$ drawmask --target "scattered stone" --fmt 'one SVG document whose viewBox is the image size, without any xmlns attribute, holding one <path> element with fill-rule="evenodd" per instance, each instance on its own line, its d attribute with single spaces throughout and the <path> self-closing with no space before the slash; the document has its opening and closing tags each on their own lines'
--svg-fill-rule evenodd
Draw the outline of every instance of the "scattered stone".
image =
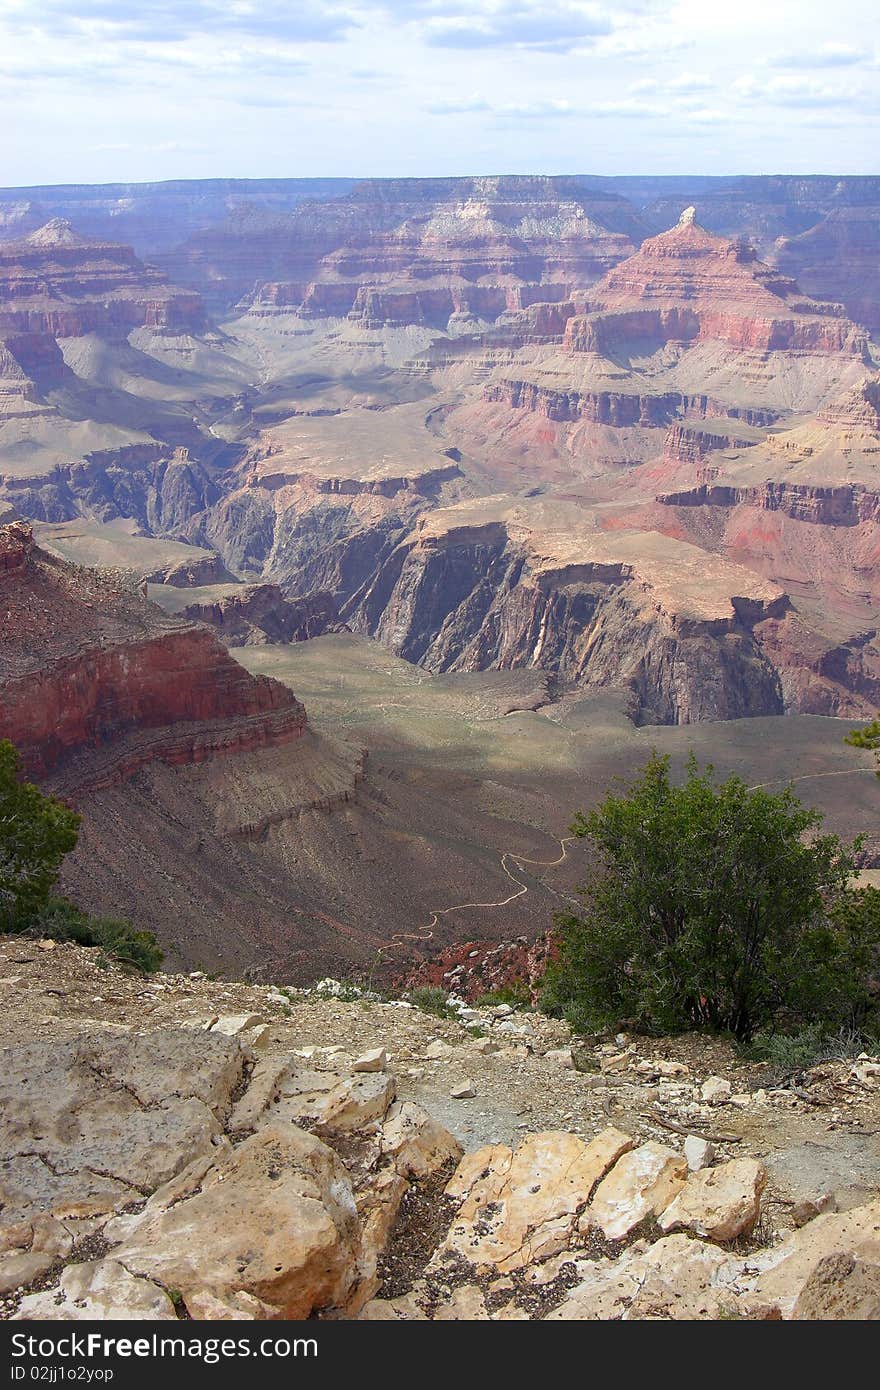
<svg viewBox="0 0 880 1390">
<path fill-rule="evenodd" d="M 353 1064 L 353 1071 L 357 1073 L 368 1073 L 385 1071 L 388 1063 L 388 1057 L 384 1047 L 379 1047 L 370 1050 L 361 1055 Z"/>
<path fill-rule="evenodd" d="M 732 1086 L 729 1080 L 715 1076 L 711 1076 L 703 1084 L 700 1091 L 701 1099 L 708 1104 L 719 1104 L 728 1100 L 732 1092 Z"/>
<path fill-rule="evenodd" d="M 836 1208 L 836 1199 L 832 1193 L 826 1192 L 814 1198 L 805 1198 L 795 1203 L 790 1212 L 792 1223 L 795 1228 L 799 1228 L 824 1212 L 833 1212 Z"/>
<path fill-rule="evenodd" d="M 571 1049 L 574 1069 L 583 1073 L 599 1073 L 600 1069 L 599 1063 L 591 1048 L 585 1045 L 573 1043 Z"/>
<path fill-rule="evenodd" d="M 617 1072 L 625 1070 L 630 1066 L 633 1059 L 630 1053 L 621 1052 L 623 1053 L 615 1053 L 602 1057 L 600 1063 L 600 1068 L 602 1072 Z"/>
<path fill-rule="evenodd" d="M 547 1060 L 557 1064 L 568 1070 L 574 1069 L 574 1065 L 571 1048 L 566 1049 L 550 1049 L 544 1055 Z"/>
<path fill-rule="evenodd" d="M 211 1032 L 230 1037 L 238 1036 L 246 1030 L 262 1022 L 261 1017 L 256 1014 L 238 1014 L 234 1015 L 220 1015 L 211 1026 Z"/>
<path fill-rule="evenodd" d="M 715 1159 L 716 1149 L 714 1143 L 704 1138 L 690 1134 L 685 1140 L 684 1147 L 684 1152 L 690 1172 L 696 1172 L 711 1166 Z"/>
<path fill-rule="evenodd" d="M 465 1079 L 452 1087 L 450 1091 L 451 1098 L 458 1100 L 475 1098 L 477 1093 L 475 1085 L 473 1081 L 469 1079 Z"/>
</svg>

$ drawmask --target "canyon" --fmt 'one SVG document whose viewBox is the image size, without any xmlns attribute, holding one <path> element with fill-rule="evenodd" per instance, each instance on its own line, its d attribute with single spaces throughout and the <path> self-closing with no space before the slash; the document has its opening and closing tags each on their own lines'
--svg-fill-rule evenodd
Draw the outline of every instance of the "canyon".
<svg viewBox="0 0 880 1390">
<path fill-rule="evenodd" d="M 878 180 L 506 178 L 221 182 L 0 191 L 0 734 L 18 744 L 30 774 L 84 811 L 82 842 L 65 871 L 65 888 L 94 909 L 126 913 L 158 933 L 174 962 L 227 970 L 281 968 L 298 981 L 379 961 L 380 970 L 469 940 L 538 935 L 582 868 L 573 856 L 550 869 L 571 814 L 655 745 L 679 756 L 692 746 L 763 784 L 799 766 L 836 829 L 856 832 L 871 818 L 870 762 L 843 746 L 839 721 L 873 718 L 880 693 L 880 369 L 876 259 Z"/>
</svg>

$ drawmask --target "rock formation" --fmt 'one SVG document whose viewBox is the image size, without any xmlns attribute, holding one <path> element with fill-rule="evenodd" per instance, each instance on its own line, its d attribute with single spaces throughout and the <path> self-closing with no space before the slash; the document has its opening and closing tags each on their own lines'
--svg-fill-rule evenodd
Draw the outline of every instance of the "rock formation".
<svg viewBox="0 0 880 1390">
<path fill-rule="evenodd" d="M 5 1030 L 0 1073 L 0 1314 L 15 1321 L 107 1319 L 249 1321 L 315 1317 L 373 1320 L 876 1320 L 880 1315 L 880 1219 L 875 1166 L 857 1133 L 876 1121 L 880 1060 L 869 1057 L 813 1066 L 794 1089 L 774 1085 L 717 1041 L 663 1039 L 664 1058 L 642 1040 L 564 1046 L 563 1024 L 492 1004 L 463 1012 L 480 1021 L 480 1036 L 395 1001 L 337 999 L 342 986 L 328 979 L 309 993 L 166 975 L 147 981 L 98 965 L 91 950 L 0 940 L 4 991 L 18 1004 L 15 1036 Z M 849 1100 L 848 1125 L 803 1144 L 818 1106 Z M 82 1018 L 78 999 L 101 983 L 96 1017 Z M 37 1022 L 48 998 L 56 1001 L 55 1037 Z M 476 1079 L 466 1087 L 452 1082 L 464 1058 Z M 735 1078 L 714 1074 L 701 1081 L 709 1058 Z M 840 1171 L 830 1190 L 817 1185 L 836 1163 Z M 613 1093 L 615 1123 L 602 1115 Z M 487 1126 L 506 1136 L 486 1140 Z"/>
<path fill-rule="evenodd" d="M 65 564 L 34 547 L 31 530 L 21 523 L 0 529 L 0 581 L 3 585 L 2 700 L 0 736 L 15 743 L 29 772 L 43 774 L 62 760 L 89 747 L 120 744 L 120 760 L 110 775 L 128 776 L 155 757 L 172 762 L 198 761 L 221 752 L 273 745 L 300 737 L 305 727 L 305 711 L 285 686 L 266 678 L 253 678 L 232 660 L 215 637 L 203 628 L 164 616 L 158 609 L 100 576 Z M 148 737 L 142 750 L 130 743 L 152 730 L 162 730 L 161 738 Z"/>
<path fill-rule="evenodd" d="M 40 333 L 58 337 L 77 336 L 95 331 L 143 326 L 162 329 L 198 328 L 204 321 L 198 294 L 171 286 L 161 272 L 140 262 L 130 247 L 107 242 L 94 242 L 78 235 L 65 219 L 54 219 L 22 240 L 0 243 L 0 333 Z"/>
<path fill-rule="evenodd" d="M 630 253 L 642 230 L 637 217 L 616 195 L 598 192 L 576 178 L 508 178 L 364 181 L 342 200 L 303 203 L 286 218 L 242 221 L 197 237 L 166 263 L 189 283 L 195 278 L 215 299 L 224 289 L 229 303 L 242 295 L 256 313 L 296 309 L 307 317 L 349 317 L 367 327 L 425 324 L 461 333 L 535 301 L 564 297 L 571 288 L 591 283 L 614 263 Z M 265 274 L 254 284 L 253 249 Z"/>
</svg>

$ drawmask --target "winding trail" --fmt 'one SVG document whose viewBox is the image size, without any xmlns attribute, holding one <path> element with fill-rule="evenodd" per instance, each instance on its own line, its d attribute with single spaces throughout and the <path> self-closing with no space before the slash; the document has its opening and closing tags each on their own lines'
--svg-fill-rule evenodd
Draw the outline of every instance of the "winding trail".
<svg viewBox="0 0 880 1390">
<path fill-rule="evenodd" d="M 456 912 L 472 909 L 487 910 L 505 907 L 528 892 L 530 887 L 512 871 L 510 864 L 516 865 L 520 870 L 527 865 L 548 869 L 559 866 L 566 859 L 568 852 L 567 847 L 577 836 L 559 837 L 560 854 L 553 860 L 537 860 L 507 850 L 500 857 L 501 870 L 516 886 L 516 890 L 503 899 L 486 902 L 466 902 L 434 910 L 428 923 L 421 931 L 409 933 L 395 933 L 388 943 L 389 947 L 406 942 L 426 942 L 432 939 L 441 918 Z M 801 775 L 791 778 L 780 777 L 766 782 L 750 785 L 749 790 L 763 789 L 781 783 L 794 783 L 830 777 L 857 775 L 877 775 L 874 768 L 857 768 Z"/>
<path fill-rule="evenodd" d="M 854 775 L 866 775 L 877 776 L 877 771 L 873 768 L 858 768 L 824 772 L 793 777 L 781 777 L 762 783 L 749 785 L 748 790 L 762 789 L 782 783 L 786 784 L 832 777 L 840 777 Z"/>
<path fill-rule="evenodd" d="M 568 853 L 567 846 L 578 837 L 570 836 L 557 839 L 562 852 L 554 859 L 545 861 L 534 859 L 509 851 L 504 852 L 499 859 L 503 873 L 517 886 L 515 891 L 501 900 L 486 902 L 470 902 L 458 904 L 434 911 L 428 924 L 422 931 L 411 933 L 395 933 L 388 944 L 408 942 L 425 942 L 431 940 L 441 917 L 457 912 L 470 909 L 491 909 L 503 907 L 529 892 L 529 885 L 515 875 L 510 866 L 511 862 L 521 868 L 526 865 L 549 869 L 559 866 L 566 858 Z"/>
</svg>

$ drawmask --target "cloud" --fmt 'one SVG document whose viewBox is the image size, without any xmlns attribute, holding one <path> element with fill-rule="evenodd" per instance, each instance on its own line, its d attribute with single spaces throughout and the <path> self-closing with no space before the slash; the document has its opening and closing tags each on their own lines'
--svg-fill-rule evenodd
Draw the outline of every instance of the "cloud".
<svg viewBox="0 0 880 1390">
<path fill-rule="evenodd" d="M 855 66 L 870 60 L 873 55 L 869 50 L 847 44 L 826 42 L 813 49 L 776 53 L 766 60 L 768 66 L 785 69 L 812 69 L 843 68 Z"/>
<path fill-rule="evenodd" d="M 474 96 L 469 98 L 441 100 L 426 105 L 423 109 L 429 114 L 443 116 L 467 115 L 474 113 L 485 113 L 503 120 L 542 120 L 568 117 L 577 114 L 580 109 L 568 101 L 553 99 L 542 99 L 526 102 L 512 102 L 494 103 L 480 96 Z"/>
<path fill-rule="evenodd" d="M 779 76 L 767 78 L 751 74 L 735 79 L 730 89 L 733 96 L 747 102 L 815 109 L 839 106 L 858 106 L 864 99 L 864 92 L 849 88 L 843 89 L 815 78 L 795 76 Z"/>
<path fill-rule="evenodd" d="M 313 0 L 298 0 L 292 5 L 283 0 L 248 0 L 244 3 L 226 3 L 222 0 L 146 0 L 142 2 L 111 0 L 41 0 L 38 8 L 28 0 L 6 0 L 0 12 L 7 27 L 36 35 L 76 34 L 136 40 L 142 43 L 165 43 L 191 39 L 200 35 L 246 35 L 292 42 L 333 42 L 342 40 L 361 22 L 350 9 Z"/>
<path fill-rule="evenodd" d="M 500 0 L 494 4 L 479 6 L 451 5 L 452 13 L 426 17 L 423 30 L 425 41 L 431 47 L 453 49 L 517 48 L 531 51 L 563 52 L 592 43 L 597 38 L 611 33 L 613 26 L 611 18 L 595 5 L 577 3 L 573 0 L 545 0 L 541 3 L 532 3 L 528 0 Z"/>
</svg>

